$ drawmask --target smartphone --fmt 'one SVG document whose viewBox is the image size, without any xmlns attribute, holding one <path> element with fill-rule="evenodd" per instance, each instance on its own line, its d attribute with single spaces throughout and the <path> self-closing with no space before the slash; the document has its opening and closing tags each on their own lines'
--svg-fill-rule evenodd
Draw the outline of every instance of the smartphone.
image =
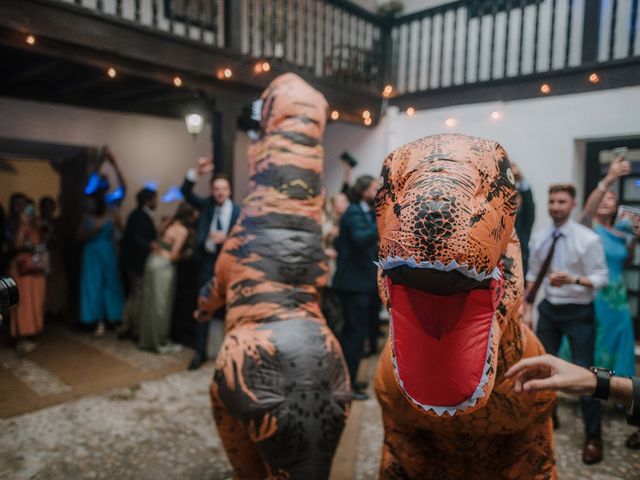
<svg viewBox="0 0 640 480">
<path fill-rule="evenodd" d="M 628 152 L 628 147 L 624 146 L 626 147 L 619 147 L 612 149 L 612 153 L 614 154 L 614 158 L 621 156 L 625 157 L 627 152 Z"/>
</svg>

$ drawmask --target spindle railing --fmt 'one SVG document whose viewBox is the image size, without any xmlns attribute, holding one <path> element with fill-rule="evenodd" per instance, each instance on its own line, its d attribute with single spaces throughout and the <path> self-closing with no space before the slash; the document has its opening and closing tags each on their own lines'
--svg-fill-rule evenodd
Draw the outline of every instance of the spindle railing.
<svg viewBox="0 0 640 480">
<path fill-rule="evenodd" d="M 110 15 L 233 52 L 251 59 L 263 59 L 286 68 L 301 71 L 342 84 L 357 86 L 371 92 L 379 92 L 384 83 L 391 82 L 399 95 L 526 76 L 636 59 L 640 53 L 640 37 L 636 34 L 638 26 L 638 0 L 460 0 L 394 19 L 382 18 L 346 0 L 58 0 L 84 7 L 100 15 Z"/>
</svg>

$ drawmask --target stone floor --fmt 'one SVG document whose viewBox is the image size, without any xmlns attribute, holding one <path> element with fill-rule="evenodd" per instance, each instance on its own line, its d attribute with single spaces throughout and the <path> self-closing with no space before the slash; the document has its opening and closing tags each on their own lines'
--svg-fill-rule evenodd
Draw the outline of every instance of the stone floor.
<svg viewBox="0 0 640 480">
<path fill-rule="evenodd" d="M 161 380 L 149 381 L 133 387 L 117 389 L 106 394 L 88 397 L 0 421 L 0 479 L 224 479 L 231 478 L 231 473 L 210 415 L 208 393 L 211 365 L 198 371 L 173 374 Z M 624 438 L 632 431 L 613 409 L 606 409 L 604 427 L 607 450 L 605 461 L 599 465 L 587 467 L 578 459 L 583 435 L 576 402 L 564 398 L 560 403 L 560 418 L 563 426 L 556 434 L 560 479 L 640 479 L 640 452 L 631 452 L 623 447 Z M 355 433 L 341 443 L 331 479 L 376 479 L 382 436 L 380 413 L 374 398 L 354 405 L 351 418 L 360 424 L 348 426 Z M 355 465 L 336 466 L 339 457 L 350 459 Z"/>
</svg>

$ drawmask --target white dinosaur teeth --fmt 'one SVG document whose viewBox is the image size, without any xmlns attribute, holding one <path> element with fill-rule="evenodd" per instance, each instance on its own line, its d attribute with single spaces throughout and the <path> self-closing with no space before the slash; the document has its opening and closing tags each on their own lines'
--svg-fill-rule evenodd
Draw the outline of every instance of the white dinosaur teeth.
<svg viewBox="0 0 640 480">
<path fill-rule="evenodd" d="M 381 258 L 373 263 L 384 270 L 392 269 L 402 265 L 412 268 L 420 268 L 433 269 L 447 272 L 456 271 L 468 277 L 478 281 L 482 281 L 488 278 L 499 280 L 501 276 L 501 270 L 496 266 L 490 273 L 482 271 L 478 272 L 475 266 L 470 268 L 467 264 L 460 264 L 454 260 L 450 261 L 447 265 L 443 264 L 439 259 L 434 262 L 425 261 L 417 262 L 414 256 L 411 256 L 407 259 L 397 256 L 396 257 L 388 256 L 385 258 Z"/>
</svg>

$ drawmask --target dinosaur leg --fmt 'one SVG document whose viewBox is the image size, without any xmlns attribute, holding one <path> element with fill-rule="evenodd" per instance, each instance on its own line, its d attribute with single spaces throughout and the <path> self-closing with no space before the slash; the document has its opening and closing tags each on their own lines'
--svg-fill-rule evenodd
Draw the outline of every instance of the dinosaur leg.
<svg viewBox="0 0 640 480">
<path fill-rule="evenodd" d="M 222 442 L 230 462 L 234 470 L 234 478 L 237 480 L 250 480 L 267 478 L 268 474 L 265 465 L 255 444 L 250 438 L 241 422 L 236 419 L 230 414 L 217 395 L 217 389 L 214 382 L 211 393 L 213 414 L 217 429 Z"/>
</svg>

